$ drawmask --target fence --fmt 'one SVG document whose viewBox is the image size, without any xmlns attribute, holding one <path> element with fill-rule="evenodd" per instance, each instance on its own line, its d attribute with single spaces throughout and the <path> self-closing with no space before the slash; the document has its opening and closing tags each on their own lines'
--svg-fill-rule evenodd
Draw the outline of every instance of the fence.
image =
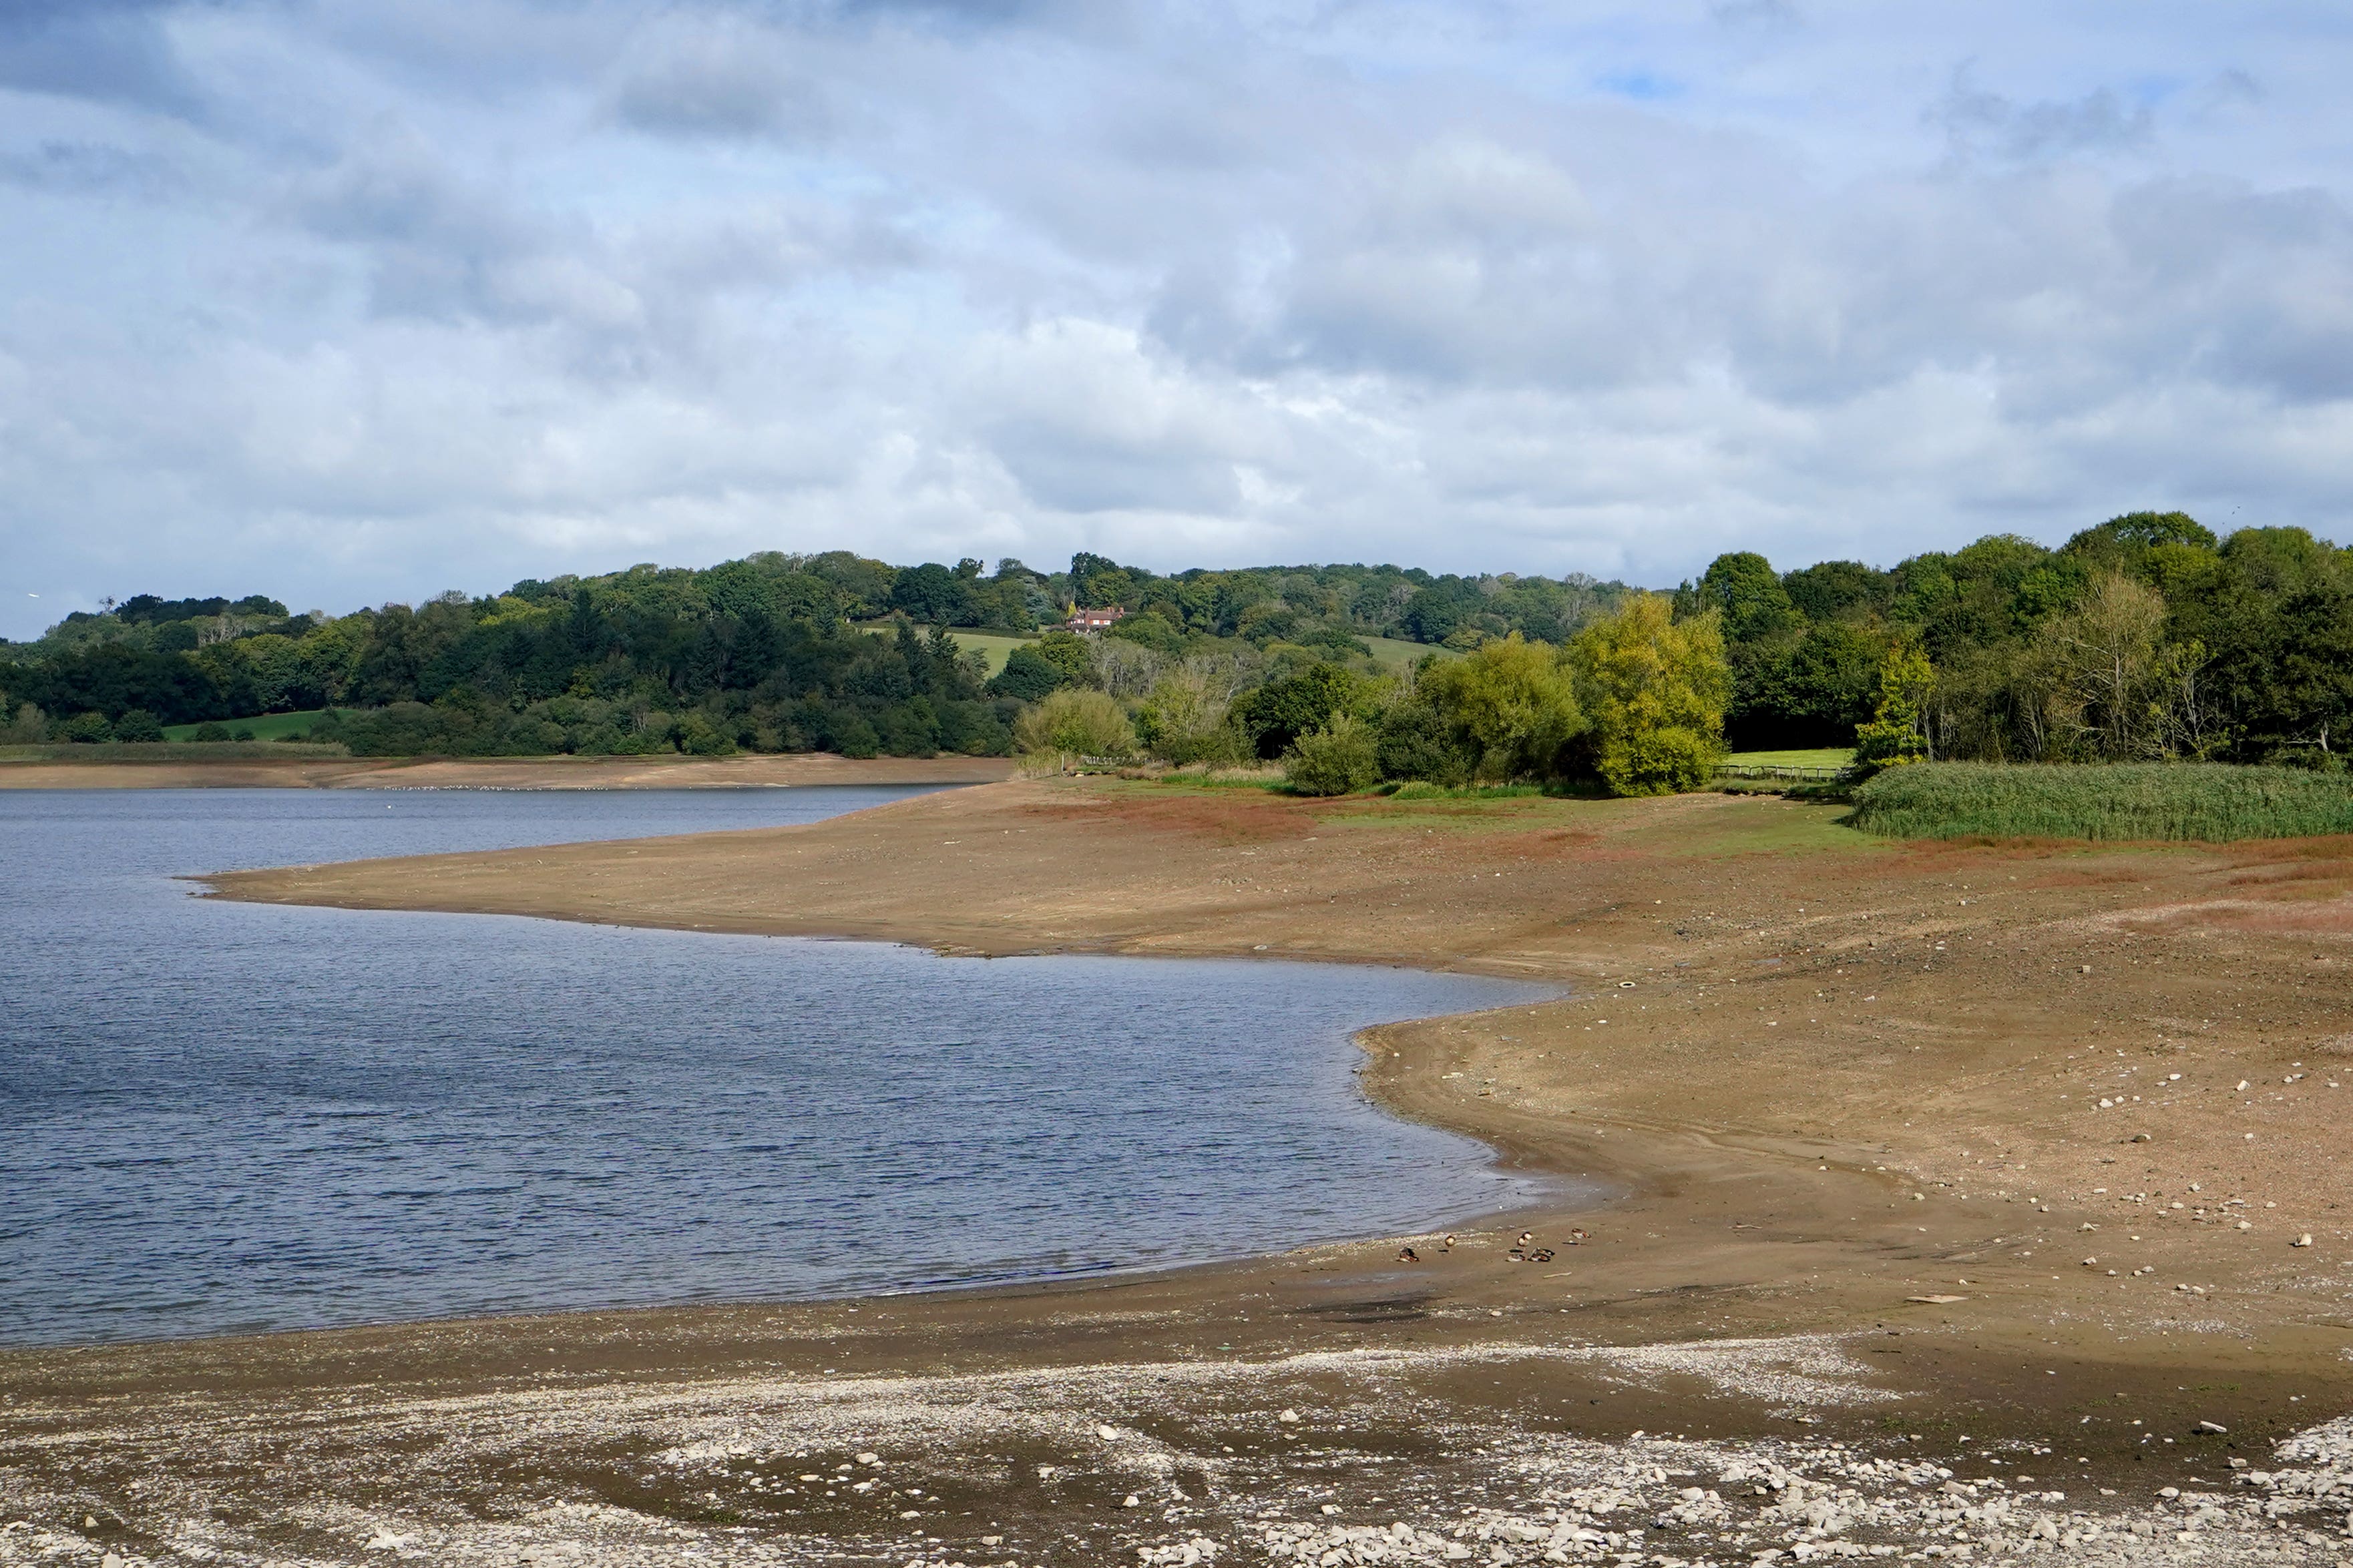
<svg viewBox="0 0 2353 1568">
<path fill-rule="evenodd" d="M 1720 777 L 1817 783 L 1836 783 L 1852 777 L 1856 770 L 1851 765 L 1843 765 L 1725 763 L 1719 763 L 1715 773 Z"/>
</svg>

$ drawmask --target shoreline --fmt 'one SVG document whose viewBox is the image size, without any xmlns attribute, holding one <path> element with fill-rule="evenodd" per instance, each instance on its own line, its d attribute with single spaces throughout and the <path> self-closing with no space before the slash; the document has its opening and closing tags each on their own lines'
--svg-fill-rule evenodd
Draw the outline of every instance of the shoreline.
<svg viewBox="0 0 2353 1568">
<path fill-rule="evenodd" d="M 146 758 L 79 762 L 68 760 L 0 760 L 0 789 L 232 788 L 504 790 L 747 789 L 877 784 L 971 784 L 1003 782 L 1015 771 L 1008 759 L 961 757 L 850 759 L 829 753 L 773 753 L 719 758 L 668 757 L 401 758 Z"/>
<path fill-rule="evenodd" d="M 1269 1532 L 1470 1521 L 1480 1554 L 1576 1525 L 1575 1562 L 1639 1544 L 1618 1518 L 1557 1503 L 1562 1485 L 1616 1488 L 1689 1563 L 1745 1563 L 1813 1529 L 1729 1479 L 1758 1466 L 1874 1497 L 1887 1541 L 2019 1540 L 2043 1517 L 2081 1563 L 2166 1562 L 2187 1528 L 2200 1563 L 2337 1561 L 2312 1519 L 2242 1518 L 2226 1456 L 2270 1474 L 2273 1443 L 2353 1409 L 2353 1217 L 2327 1208 L 2348 1171 L 2325 1074 L 2295 1068 L 2353 1029 L 2353 862 L 2326 842 L 2153 849 L 1884 846 L 1832 827 L 1820 807 L 1725 796 L 1649 802 L 1303 803 L 1094 780 L 1028 781 L 931 795 L 804 827 L 242 873 L 214 880 L 219 897 L 903 942 L 954 954 L 1067 952 L 1354 960 L 1546 979 L 1576 988 L 1558 1000 L 1365 1029 L 1359 1087 L 1387 1112 L 1479 1138 L 1503 1166 L 1622 1174 L 1624 1192 L 1600 1207 L 1537 1208 L 1405 1265 L 1388 1237 L 1109 1277 L 788 1304 L 658 1308 L 1 1355 L 0 1468 L 108 1449 L 142 1476 L 194 1464 L 204 1443 L 278 1457 L 216 1465 L 218 1492 L 261 1519 L 313 1519 L 322 1495 L 454 1562 L 496 1540 L 586 1542 L 610 1561 L 679 1563 L 744 1527 L 781 1561 L 831 1561 L 856 1540 L 925 1563 L 1089 1562 L 1209 1539 L 1271 1552 Z M 417 1500 L 473 1496 L 526 1452 L 574 1513 L 509 1527 L 363 1500 L 387 1468 Z M 879 1454 L 899 1512 L 792 1479 Z M 1909 1502 L 1915 1458 L 1996 1513 L 1957 1526 Z M 1593 1234 L 1545 1267 L 1507 1261 L 1512 1224 L 1559 1243 L 1572 1222 Z M 1670 1463 L 1694 1467 L 1720 1505 L 1649 1489 Z M 681 1533 L 677 1550 L 597 1532 L 650 1518 Z M 478 1456 L 444 1468 L 411 1447 L 428 1438 Z M 273 1479 L 295 1452 L 318 1457 L 300 1484 Z M 353 1537 L 322 1560 L 372 1561 Z"/>
</svg>

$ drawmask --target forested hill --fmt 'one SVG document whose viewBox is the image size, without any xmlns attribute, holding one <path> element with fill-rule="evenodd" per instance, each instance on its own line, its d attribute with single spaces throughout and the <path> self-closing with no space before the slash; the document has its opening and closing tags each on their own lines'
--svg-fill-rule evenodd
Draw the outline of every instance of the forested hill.
<svg viewBox="0 0 2353 1568">
<path fill-rule="evenodd" d="M 363 752 L 488 753 L 827 749 L 851 754 L 1006 752 L 1018 705 L 1069 679 L 1096 680 L 1083 655 L 1058 641 L 992 682 L 979 663 L 932 635 L 874 636 L 855 627 L 890 616 L 913 626 L 1026 634 L 1063 620 L 1070 605 L 1126 607 L 1116 643 L 1141 664 L 1194 655 L 1218 658 L 1242 685 L 1317 661 L 1366 661 L 1374 637 L 1465 647 L 1511 632 L 1556 641 L 1627 592 L 1622 584 L 1344 565 L 1156 574 L 1086 553 L 1050 574 L 1012 560 L 902 568 L 841 552 L 806 556 L 765 552 L 700 571 L 640 566 L 607 576 L 524 581 L 494 596 L 448 594 L 417 607 L 394 605 L 345 616 L 293 615 L 268 597 L 167 601 L 142 594 L 101 614 L 74 614 L 33 644 L 0 645 L 0 691 L 25 737 L 146 739 L 158 726 L 332 708 L 362 710 L 311 727 L 311 739 L 343 739 Z"/>
<path fill-rule="evenodd" d="M 1061 685 L 1103 689 L 1145 721 L 1154 681 L 1174 669 L 1245 713 L 1244 694 L 1326 671 L 1397 674 L 1400 642 L 1462 651 L 1510 635 L 1559 647 L 1635 591 L 1585 577 L 1443 576 L 1394 566 L 1333 565 L 1156 574 L 1083 552 L 1060 572 L 974 561 L 900 568 L 840 552 L 807 556 L 765 552 L 700 571 L 642 566 L 606 576 L 522 581 L 501 594 L 330 615 L 292 613 L 274 599 L 128 599 L 100 615 L 73 615 L 32 644 L 0 644 L 0 710 L 9 740 L 145 739 L 177 724 L 325 710 L 306 731 L 368 752 L 503 753 L 828 749 L 853 754 L 1006 751 L 1021 710 Z M 2248 759 L 2341 752 L 2353 710 L 2353 554 L 2294 529 L 2244 529 L 2222 540 L 2182 513 L 2133 513 L 2085 530 L 2056 550 L 2006 534 L 1881 569 L 1841 561 L 1781 571 L 1757 553 L 1729 553 L 1672 595 L 1676 617 L 1720 620 L 1730 678 L 1724 737 L 1736 747 L 1848 743 L 1873 716 L 1891 652 L 1915 649 L 1934 667 L 1918 724 L 1938 755 L 2024 759 L 2099 754 L 2185 754 Z M 1131 612 L 1105 637 L 1037 637 L 992 676 L 956 631 L 1033 636 L 1075 605 Z"/>
</svg>

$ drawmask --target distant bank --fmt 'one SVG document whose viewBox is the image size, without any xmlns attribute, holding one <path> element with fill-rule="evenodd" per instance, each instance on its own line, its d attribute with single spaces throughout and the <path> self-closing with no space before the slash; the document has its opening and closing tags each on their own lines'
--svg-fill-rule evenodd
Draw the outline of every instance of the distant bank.
<svg viewBox="0 0 2353 1568">
<path fill-rule="evenodd" d="M 318 752 L 287 755 L 285 747 L 239 747 L 231 754 L 189 757 L 190 747 L 159 745 L 73 749 L 100 753 L 85 758 L 58 756 L 57 748 L 26 749 L 17 756 L 0 755 L 0 789 L 76 789 L 233 787 L 541 790 L 806 787 L 815 785 L 990 783 L 1011 776 L 1010 759 L 962 757 L 851 759 L 823 752 L 706 758 L 681 755 L 461 759 L 354 758 Z"/>
</svg>

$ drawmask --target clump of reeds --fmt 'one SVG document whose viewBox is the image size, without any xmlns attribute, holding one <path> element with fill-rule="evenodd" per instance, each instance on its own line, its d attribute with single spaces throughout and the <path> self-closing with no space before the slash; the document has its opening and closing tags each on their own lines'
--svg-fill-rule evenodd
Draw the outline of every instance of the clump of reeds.
<svg viewBox="0 0 2353 1568">
<path fill-rule="evenodd" d="M 1855 789 L 1851 825 L 1886 837 L 1943 839 L 1963 837 L 2209 842 L 2353 833 L 2353 777 L 2303 769 L 2200 763 L 2090 764 L 1960 763 L 1918 763 L 1888 769 Z"/>
</svg>

